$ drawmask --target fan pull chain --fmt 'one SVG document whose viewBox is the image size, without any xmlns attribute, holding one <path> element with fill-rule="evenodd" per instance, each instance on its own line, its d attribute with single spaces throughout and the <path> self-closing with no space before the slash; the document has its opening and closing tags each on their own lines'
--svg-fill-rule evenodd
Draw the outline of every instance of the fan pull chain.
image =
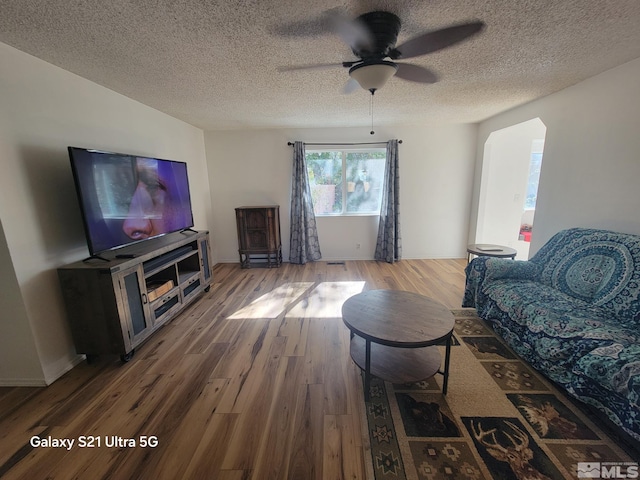
<svg viewBox="0 0 640 480">
<path fill-rule="evenodd" d="M 373 111 L 374 104 L 374 100 L 373 102 L 375 90 L 371 90 L 370 108 L 371 124 L 371 129 L 370 134 L 374 136 L 375 133 L 373 129 L 374 123 L 374 109 Z"/>
</svg>

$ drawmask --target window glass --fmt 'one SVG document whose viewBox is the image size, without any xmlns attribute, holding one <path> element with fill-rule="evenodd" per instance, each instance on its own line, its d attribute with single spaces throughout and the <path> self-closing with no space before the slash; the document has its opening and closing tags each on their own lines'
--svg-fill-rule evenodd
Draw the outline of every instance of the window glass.
<svg viewBox="0 0 640 480">
<path fill-rule="evenodd" d="M 370 149 L 366 150 L 342 150 L 306 151 L 306 159 L 311 192 L 315 215 L 370 214 L 379 214 L 381 201 L 386 155 L 386 149 Z"/>
<path fill-rule="evenodd" d="M 315 215 L 330 214 L 337 214 L 342 213 L 342 194 L 343 172 L 341 152 L 307 152 L 306 157 L 308 173 L 314 210 Z"/>
<path fill-rule="evenodd" d="M 346 211 L 349 213 L 379 213 L 381 201 L 385 164 L 385 152 L 348 152 L 346 155 L 346 164 L 347 198 Z"/>
<path fill-rule="evenodd" d="M 531 156 L 525 203 L 524 208 L 527 209 L 534 209 L 536 206 L 537 194 L 543 154 L 541 153 L 532 153 Z"/>
</svg>

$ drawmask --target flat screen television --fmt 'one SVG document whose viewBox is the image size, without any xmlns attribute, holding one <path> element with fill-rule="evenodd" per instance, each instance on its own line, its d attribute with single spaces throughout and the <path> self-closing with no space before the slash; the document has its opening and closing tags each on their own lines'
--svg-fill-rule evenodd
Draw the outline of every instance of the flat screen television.
<svg viewBox="0 0 640 480">
<path fill-rule="evenodd" d="M 193 227 L 193 219 L 186 163 L 176 161 L 73 147 L 68 147 L 72 170 L 81 210 L 89 250 L 92 255 Z"/>
</svg>

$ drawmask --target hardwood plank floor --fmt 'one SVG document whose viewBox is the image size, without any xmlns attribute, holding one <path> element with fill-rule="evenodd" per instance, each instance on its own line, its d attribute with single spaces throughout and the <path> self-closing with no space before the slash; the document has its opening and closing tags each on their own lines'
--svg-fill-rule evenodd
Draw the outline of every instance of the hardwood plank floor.
<svg viewBox="0 0 640 480">
<path fill-rule="evenodd" d="M 281 268 L 241 270 L 238 264 L 216 264 L 213 284 L 210 291 L 148 340 L 127 365 L 114 358 L 102 358 L 93 365 L 81 364 L 47 388 L 0 388 L 0 477 L 11 479 L 261 479 L 365 479 L 369 470 L 370 454 L 362 435 L 361 410 L 363 403 L 360 373 L 349 357 L 349 333 L 341 319 L 341 305 L 348 297 L 363 290 L 389 288 L 413 291 L 435 298 L 450 308 L 459 308 L 463 293 L 465 259 L 447 260 L 404 260 L 393 265 L 371 261 L 347 261 L 342 266 L 318 262 L 303 266 L 283 264 Z M 72 448 L 34 448 L 29 444 L 32 437 L 76 440 Z M 82 437 L 93 438 L 93 448 L 80 446 Z M 157 440 L 157 445 L 142 447 L 141 440 Z"/>
</svg>

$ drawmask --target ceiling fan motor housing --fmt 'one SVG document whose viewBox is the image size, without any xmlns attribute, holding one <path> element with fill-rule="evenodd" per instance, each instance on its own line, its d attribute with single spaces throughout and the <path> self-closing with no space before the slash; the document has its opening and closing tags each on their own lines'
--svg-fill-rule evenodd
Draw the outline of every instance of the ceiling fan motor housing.
<svg viewBox="0 0 640 480">
<path fill-rule="evenodd" d="M 364 61 L 373 60 L 381 60 L 388 56 L 390 52 L 395 46 L 401 26 L 401 20 L 394 14 L 389 12 L 379 11 L 374 11 L 362 15 L 357 19 L 365 24 L 372 34 L 374 43 L 373 51 L 369 51 L 364 49 L 353 49 L 353 53 Z"/>
</svg>

